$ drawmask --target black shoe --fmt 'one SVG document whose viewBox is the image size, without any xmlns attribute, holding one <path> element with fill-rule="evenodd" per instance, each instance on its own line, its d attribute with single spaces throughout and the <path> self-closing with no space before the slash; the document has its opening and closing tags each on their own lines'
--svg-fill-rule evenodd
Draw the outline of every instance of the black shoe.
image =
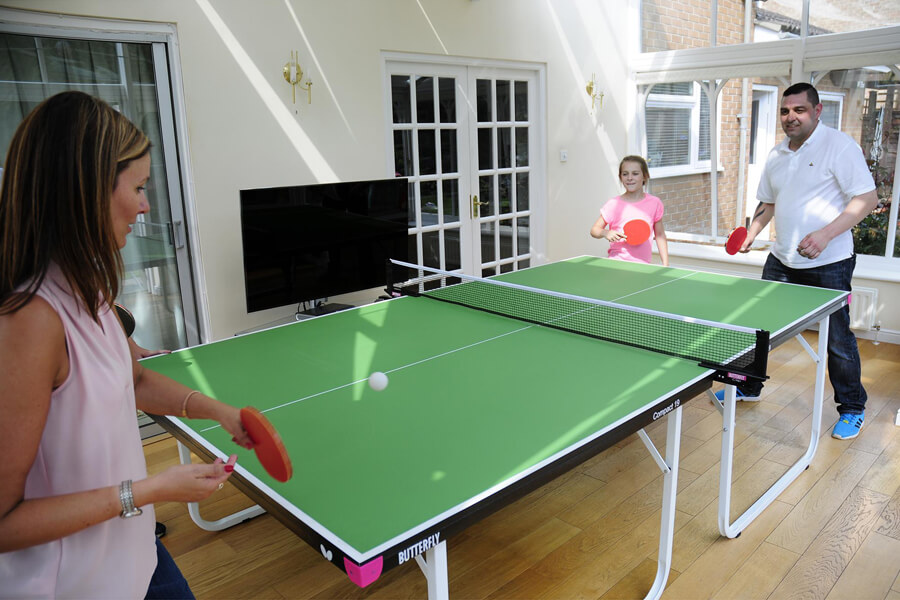
<svg viewBox="0 0 900 600">
<path fill-rule="evenodd" d="M 161 538 L 165 535 L 167 530 L 165 525 L 160 522 L 156 522 L 155 529 L 155 534 L 157 538 Z"/>
</svg>

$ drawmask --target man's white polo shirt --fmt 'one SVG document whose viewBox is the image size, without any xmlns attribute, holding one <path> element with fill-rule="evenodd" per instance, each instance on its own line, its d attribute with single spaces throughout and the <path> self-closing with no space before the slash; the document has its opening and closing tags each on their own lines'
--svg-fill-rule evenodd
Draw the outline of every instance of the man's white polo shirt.
<svg viewBox="0 0 900 600">
<path fill-rule="evenodd" d="M 757 200 L 766 203 L 774 203 L 776 240 L 771 252 L 785 265 L 794 268 L 809 268 L 833 263 L 850 257 L 853 253 L 852 232 L 848 230 L 835 237 L 818 257 L 811 260 L 800 255 L 797 250 L 798 244 L 807 234 L 819 230 L 839 216 L 853 197 L 875 189 L 874 181 L 858 144 L 849 136 L 826 126 L 820 122 L 809 137 L 797 151 L 790 150 L 788 137 L 770 152 L 757 191 Z"/>
</svg>

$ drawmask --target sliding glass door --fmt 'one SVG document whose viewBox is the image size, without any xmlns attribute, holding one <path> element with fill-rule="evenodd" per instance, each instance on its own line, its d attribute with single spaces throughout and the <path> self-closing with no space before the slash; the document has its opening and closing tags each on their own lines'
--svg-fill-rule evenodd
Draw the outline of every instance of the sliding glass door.
<svg viewBox="0 0 900 600">
<path fill-rule="evenodd" d="M 142 346 L 152 349 L 175 349 L 199 342 L 189 257 L 185 237 L 182 196 L 177 157 L 166 49 L 163 42 L 132 42 L 119 39 L 96 39 L 97 32 L 72 31 L 61 38 L 56 30 L 53 37 L 0 24 L 0 158 L 5 162 L 8 145 L 16 128 L 25 116 L 44 99 L 65 90 L 79 90 L 103 99 L 140 127 L 152 141 L 151 178 L 146 189 L 151 212 L 140 216 L 122 252 L 126 272 L 118 301 L 133 312 L 137 323 L 134 338 Z"/>
</svg>

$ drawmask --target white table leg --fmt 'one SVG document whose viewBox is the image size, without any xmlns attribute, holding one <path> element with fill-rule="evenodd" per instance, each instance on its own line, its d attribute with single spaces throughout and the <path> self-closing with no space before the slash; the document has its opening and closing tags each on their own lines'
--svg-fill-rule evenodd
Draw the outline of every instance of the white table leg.
<svg viewBox="0 0 900 600">
<path fill-rule="evenodd" d="M 665 464 L 668 468 L 664 470 L 659 550 L 657 574 L 653 584 L 645 598 L 655 600 L 661 597 L 665 587 L 671 566 L 674 534 L 675 514 L 677 487 L 677 477 L 679 465 L 680 443 L 682 420 L 682 407 L 680 406 L 668 414 Z"/>
<path fill-rule="evenodd" d="M 805 454 L 752 505 L 732 523 L 730 519 L 730 510 L 734 440 L 736 392 L 734 386 L 726 386 L 725 400 L 723 404 L 723 427 L 718 512 L 720 533 L 727 538 L 735 538 L 807 468 L 815 454 L 821 432 L 826 365 L 829 319 L 826 315 L 819 323 L 818 351 L 814 352 L 807 342 L 799 334 L 797 338 L 810 355 L 816 364 L 816 372 L 811 433 L 809 445 Z"/>
<path fill-rule="evenodd" d="M 428 600 L 449 600 L 449 594 L 447 561 L 447 548 L 446 541 L 442 541 L 438 545 L 426 550 L 425 556 L 419 555 L 415 557 L 417 562 L 426 578 L 428 586 Z"/>
</svg>

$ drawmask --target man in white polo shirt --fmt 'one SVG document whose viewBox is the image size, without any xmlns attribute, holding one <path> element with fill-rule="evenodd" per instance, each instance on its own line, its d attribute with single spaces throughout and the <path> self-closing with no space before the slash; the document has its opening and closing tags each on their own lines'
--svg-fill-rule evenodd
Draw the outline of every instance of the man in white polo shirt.
<svg viewBox="0 0 900 600">
<path fill-rule="evenodd" d="M 747 252 L 758 233 L 775 217 L 776 240 L 763 269 L 763 279 L 850 291 L 855 258 L 851 229 L 873 210 L 878 201 L 874 182 L 859 145 L 849 136 L 818 122 L 822 109 L 817 90 L 809 83 L 797 83 L 784 90 L 780 112 L 781 125 L 787 137 L 770 152 L 757 191 L 759 203 L 741 251 Z M 856 438 L 863 423 L 867 394 L 861 383 L 859 354 L 856 339 L 850 328 L 849 307 L 831 314 L 829 324 L 828 369 L 839 417 L 832 434 L 836 439 Z M 762 383 L 739 388 L 738 399 L 753 399 L 760 395 Z"/>
</svg>

